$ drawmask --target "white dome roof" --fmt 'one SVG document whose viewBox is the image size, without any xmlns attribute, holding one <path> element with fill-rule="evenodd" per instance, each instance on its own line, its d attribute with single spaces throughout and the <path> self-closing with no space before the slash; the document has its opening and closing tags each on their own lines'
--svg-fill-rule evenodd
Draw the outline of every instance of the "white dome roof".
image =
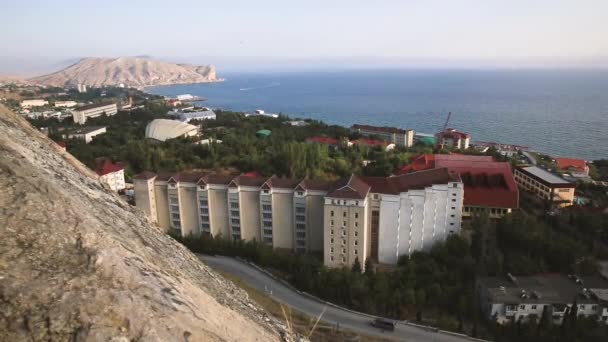
<svg viewBox="0 0 608 342">
<path fill-rule="evenodd" d="M 145 132 L 146 138 L 150 138 L 162 141 L 179 137 L 184 136 L 191 136 L 196 135 L 198 131 L 197 127 L 189 124 L 174 120 L 160 119 L 155 119 L 149 123 L 146 127 Z"/>
</svg>

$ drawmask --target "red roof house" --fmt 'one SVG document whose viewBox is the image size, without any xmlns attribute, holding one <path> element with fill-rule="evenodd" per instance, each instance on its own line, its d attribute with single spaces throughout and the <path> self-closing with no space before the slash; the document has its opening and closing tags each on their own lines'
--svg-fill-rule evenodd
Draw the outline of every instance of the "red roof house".
<svg viewBox="0 0 608 342">
<path fill-rule="evenodd" d="M 563 171 L 572 172 L 576 172 L 588 174 L 589 170 L 585 160 L 566 158 L 556 158 L 555 161 L 557 165 L 558 170 Z"/>
<path fill-rule="evenodd" d="M 110 158 L 102 157 L 95 159 L 96 166 L 95 171 L 99 176 L 103 176 L 112 173 L 124 170 L 124 166 L 122 162 L 113 163 Z"/>
<path fill-rule="evenodd" d="M 335 146 L 338 145 L 338 140 L 334 138 L 325 137 L 317 136 L 314 136 L 306 138 L 306 142 L 309 143 L 315 143 L 329 145 Z"/>
</svg>

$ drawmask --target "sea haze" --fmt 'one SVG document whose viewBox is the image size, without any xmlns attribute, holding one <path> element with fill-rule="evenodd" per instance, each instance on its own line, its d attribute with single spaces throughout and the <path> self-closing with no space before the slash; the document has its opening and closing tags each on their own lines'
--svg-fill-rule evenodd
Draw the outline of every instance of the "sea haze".
<svg viewBox="0 0 608 342">
<path fill-rule="evenodd" d="M 226 73 L 217 75 L 226 79 L 224 83 L 162 86 L 147 88 L 150 93 L 168 96 L 191 94 L 209 99 L 200 105 L 238 111 L 250 111 L 257 109 L 298 117 L 322 120 L 328 123 L 350 126 L 355 123 L 394 126 L 413 129 L 418 132 L 433 133 L 442 127 L 448 112 L 453 112 L 449 126 L 472 134 L 472 141 L 491 141 L 523 145 L 556 156 L 578 157 L 590 160 L 608 157 L 608 71 L 578 70 L 503 70 L 496 71 L 398 70 L 366 70 L 362 71 L 311 72 L 301 73 Z"/>
</svg>

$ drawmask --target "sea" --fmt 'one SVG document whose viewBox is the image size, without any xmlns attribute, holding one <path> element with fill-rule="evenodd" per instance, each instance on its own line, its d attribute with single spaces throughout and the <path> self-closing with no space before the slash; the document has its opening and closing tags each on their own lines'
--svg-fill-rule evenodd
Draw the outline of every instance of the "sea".
<svg viewBox="0 0 608 342">
<path fill-rule="evenodd" d="M 417 132 L 430 134 L 438 131 L 444 126 L 448 113 L 452 113 L 448 126 L 471 134 L 473 141 L 494 142 L 527 146 L 532 150 L 555 156 L 580 158 L 588 160 L 608 158 L 608 70 L 338 70 L 332 71 L 288 72 L 236 72 L 217 74 L 226 80 L 218 83 L 159 86 L 147 88 L 147 92 L 167 96 L 175 96 L 179 94 L 190 94 L 207 99 L 197 104 L 207 107 L 246 112 L 261 109 L 269 113 L 282 113 L 292 117 L 317 119 L 327 123 L 348 126 L 355 124 L 385 125 L 413 129 Z"/>
</svg>

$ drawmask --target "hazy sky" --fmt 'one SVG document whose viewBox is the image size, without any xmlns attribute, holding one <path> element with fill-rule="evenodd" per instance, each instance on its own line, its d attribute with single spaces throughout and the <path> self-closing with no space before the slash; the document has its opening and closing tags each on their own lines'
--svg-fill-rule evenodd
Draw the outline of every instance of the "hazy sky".
<svg viewBox="0 0 608 342">
<path fill-rule="evenodd" d="M 442 65 L 501 65 L 512 66 L 536 64 L 562 65 L 606 65 L 608 60 L 608 0 L 323 0 L 291 1 L 287 0 L 209 1 L 104 0 L 90 1 L 48 0 L 44 1 L 0 0 L 0 57 L 56 60 L 88 56 L 148 55 L 169 59 L 190 60 L 219 64 L 246 65 L 260 62 L 323 63 Z"/>
</svg>

